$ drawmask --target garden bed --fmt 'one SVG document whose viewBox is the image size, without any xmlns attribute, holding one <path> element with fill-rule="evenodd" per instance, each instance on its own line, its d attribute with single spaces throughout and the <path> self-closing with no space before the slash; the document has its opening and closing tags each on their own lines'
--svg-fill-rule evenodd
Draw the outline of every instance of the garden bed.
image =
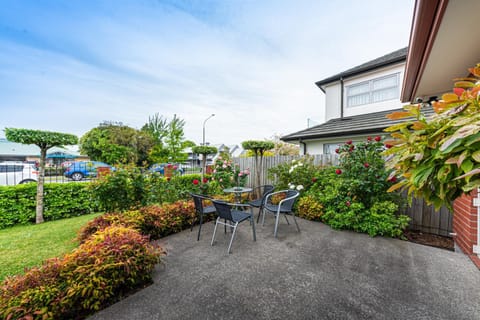
<svg viewBox="0 0 480 320">
<path fill-rule="evenodd" d="M 406 230 L 404 234 L 408 241 L 424 245 L 426 245 L 454 251 L 454 243 L 453 239 L 449 237 L 436 235 L 422 232 L 418 231 Z"/>
</svg>

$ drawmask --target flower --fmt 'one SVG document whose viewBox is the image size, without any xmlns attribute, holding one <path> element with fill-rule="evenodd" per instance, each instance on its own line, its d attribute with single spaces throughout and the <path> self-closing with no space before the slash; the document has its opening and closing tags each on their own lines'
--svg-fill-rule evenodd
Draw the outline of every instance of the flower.
<svg viewBox="0 0 480 320">
<path fill-rule="evenodd" d="M 191 182 L 195 185 L 198 185 L 199 184 L 199 180 L 197 179 L 195 179 Z"/>
<path fill-rule="evenodd" d="M 208 182 L 208 178 L 203 178 L 203 183 L 207 183 Z"/>
<path fill-rule="evenodd" d="M 238 175 L 238 177 L 242 177 L 243 176 L 243 172 L 239 172 Z"/>
<path fill-rule="evenodd" d="M 390 178 L 387 180 L 393 183 L 395 183 L 397 180 L 396 176 L 394 176 Z"/>
<path fill-rule="evenodd" d="M 367 168 L 369 167 L 369 163 L 364 163 L 364 167 Z"/>
<path fill-rule="evenodd" d="M 171 180 L 171 177 L 167 177 L 166 180 L 169 181 Z"/>
<path fill-rule="evenodd" d="M 349 140 L 345 142 L 345 144 L 350 145 L 354 142 L 351 140 Z"/>
<path fill-rule="evenodd" d="M 372 141 L 372 137 L 369 136 L 367 139 L 367 141 Z"/>
<path fill-rule="evenodd" d="M 461 88 L 453 88 L 454 93 L 459 97 L 465 92 L 465 89 Z"/>
<path fill-rule="evenodd" d="M 299 185 L 295 188 L 299 191 L 302 191 L 300 190 L 304 189 L 303 185 Z"/>
<path fill-rule="evenodd" d="M 377 142 L 381 141 L 381 137 L 380 136 L 376 136 L 375 138 L 375 142 L 376 140 Z"/>
<path fill-rule="evenodd" d="M 289 188 L 290 189 L 295 189 L 295 185 L 291 183 L 288 184 Z"/>
<path fill-rule="evenodd" d="M 227 165 L 225 164 L 222 165 L 223 168 L 227 168 Z"/>
<path fill-rule="evenodd" d="M 336 148 L 335 151 L 337 154 L 338 154 L 340 150 L 338 149 L 340 148 Z"/>
<path fill-rule="evenodd" d="M 173 166 L 173 170 L 177 170 L 179 168 L 177 166 Z"/>
<path fill-rule="evenodd" d="M 350 201 L 346 201 L 346 203 L 345 203 L 347 207 L 350 207 L 351 203 Z"/>
<path fill-rule="evenodd" d="M 172 164 L 168 164 L 167 167 L 167 168 L 171 169 L 169 168 L 172 168 Z"/>
<path fill-rule="evenodd" d="M 340 175 L 342 172 L 342 170 L 340 169 L 336 169 L 335 172 L 336 174 Z"/>
<path fill-rule="evenodd" d="M 391 148 L 394 146 L 391 144 L 386 143 L 385 146 L 387 149 Z"/>
<path fill-rule="evenodd" d="M 316 177 L 314 177 L 310 180 L 314 183 L 318 180 Z"/>
<path fill-rule="evenodd" d="M 351 145 L 349 149 L 350 152 L 354 150 L 355 146 L 353 145 Z"/>
</svg>

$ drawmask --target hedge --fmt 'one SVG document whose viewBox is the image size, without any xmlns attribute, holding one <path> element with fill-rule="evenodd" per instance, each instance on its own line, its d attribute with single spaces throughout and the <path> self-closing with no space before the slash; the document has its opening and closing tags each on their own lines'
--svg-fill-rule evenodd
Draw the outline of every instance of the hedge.
<svg viewBox="0 0 480 320">
<path fill-rule="evenodd" d="M 71 182 L 67 183 L 49 183 L 44 185 L 44 215 L 45 221 L 49 221 L 83 215 L 98 211 L 98 204 L 92 200 L 92 193 L 88 187 L 88 183 L 78 183 Z M 35 223 L 36 184 L 31 183 L 12 186 L 0 186 L 0 229 L 13 226 L 19 224 Z"/>
</svg>

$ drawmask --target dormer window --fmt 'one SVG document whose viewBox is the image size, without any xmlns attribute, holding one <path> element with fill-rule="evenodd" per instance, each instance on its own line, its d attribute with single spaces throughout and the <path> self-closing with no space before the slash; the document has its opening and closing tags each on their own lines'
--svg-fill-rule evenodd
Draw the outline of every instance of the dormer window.
<svg viewBox="0 0 480 320">
<path fill-rule="evenodd" d="M 390 100 L 397 99 L 399 98 L 399 81 L 400 73 L 396 73 L 394 74 L 355 84 L 354 85 L 346 86 L 346 97 L 347 107 L 352 107 L 369 104 Z"/>
</svg>

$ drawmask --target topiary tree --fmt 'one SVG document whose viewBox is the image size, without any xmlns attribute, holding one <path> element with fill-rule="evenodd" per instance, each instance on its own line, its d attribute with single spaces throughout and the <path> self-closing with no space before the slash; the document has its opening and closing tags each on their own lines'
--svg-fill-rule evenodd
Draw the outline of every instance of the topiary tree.
<svg viewBox="0 0 480 320">
<path fill-rule="evenodd" d="M 451 203 L 460 196 L 480 186 L 480 64 L 469 70 L 472 76 L 468 78 L 456 79 L 453 92 L 442 95 L 442 100 L 432 103 L 435 114 L 428 118 L 422 111 L 422 105 L 411 105 L 404 107 L 405 111 L 391 113 L 387 117 L 391 119 L 411 118 L 407 121 L 390 127 L 384 130 L 391 133 L 394 139 L 386 142 L 387 151 L 384 153 L 390 157 L 386 164 L 395 171 L 391 175 L 399 177 L 399 182 L 390 188 L 390 191 L 402 188 L 415 195 L 424 198 L 429 204 L 433 204 L 437 209 L 443 205 L 452 209 Z"/>
<path fill-rule="evenodd" d="M 202 183 L 206 167 L 207 155 L 211 154 L 215 154 L 219 151 L 218 150 L 216 147 L 210 146 L 195 146 L 193 147 L 192 148 L 192 152 L 197 154 L 201 154 L 202 156 Z"/>
<path fill-rule="evenodd" d="M 6 128 L 5 131 L 6 138 L 10 141 L 25 144 L 36 144 L 40 149 L 40 162 L 39 164 L 40 168 L 39 179 L 37 184 L 36 209 L 36 223 L 41 223 L 44 221 L 43 214 L 44 205 L 43 201 L 44 191 L 45 162 L 47 150 L 55 146 L 72 145 L 78 143 L 78 139 L 75 135 L 55 132 L 36 130 L 10 128 Z"/>
<path fill-rule="evenodd" d="M 247 140 L 247 141 L 242 142 L 242 146 L 245 150 L 249 150 L 253 151 L 255 158 L 255 168 L 256 178 L 255 187 L 260 186 L 261 182 L 261 171 L 263 163 L 263 157 L 266 151 L 273 149 L 275 146 L 274 142 L 268 141 Z M 258 191 L 257 197 L 260 197 L 260 190 L 256 190 Z"/>
</svg>

